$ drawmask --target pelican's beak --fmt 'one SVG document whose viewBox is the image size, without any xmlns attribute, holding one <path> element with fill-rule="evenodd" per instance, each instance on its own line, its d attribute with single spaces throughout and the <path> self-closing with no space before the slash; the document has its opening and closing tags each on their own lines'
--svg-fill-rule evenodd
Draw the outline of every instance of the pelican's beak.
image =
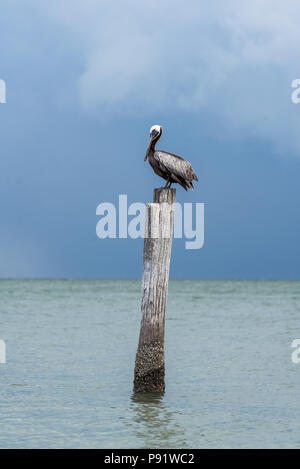
<svg viewBox="0 0 300 469">
<path fill-rule="evenodd" d="M 144 157 L 144 162 L 148 161 L 147 160 L 150 149 L 151 149 L 152 141 L 153 140 L 151 136 L 150 135 L 150 139 L 149 140 L 147 149 L 145 159 Z"/>
</svg>

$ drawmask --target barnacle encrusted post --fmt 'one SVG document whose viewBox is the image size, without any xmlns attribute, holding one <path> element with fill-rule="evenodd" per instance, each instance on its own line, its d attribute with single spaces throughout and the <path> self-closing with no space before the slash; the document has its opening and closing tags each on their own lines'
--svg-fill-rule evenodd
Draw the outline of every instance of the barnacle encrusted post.
<svg viewBox="0 0 300 469">
<path fill-rule="evenodd" d="M 165 367 L 164 350 L 165 318 L 167 299 L 169 274 L 174 218 L 174 206 L 176 195 L 176 189 L 168 188 L 154 189 L 154 203 L 147 205 L 143 263 L 142 296 L 142 317 L 138 349 L 136 356 L 134 379 L 134 392 L 163 392 L 165 388 Z"/>
</svg>

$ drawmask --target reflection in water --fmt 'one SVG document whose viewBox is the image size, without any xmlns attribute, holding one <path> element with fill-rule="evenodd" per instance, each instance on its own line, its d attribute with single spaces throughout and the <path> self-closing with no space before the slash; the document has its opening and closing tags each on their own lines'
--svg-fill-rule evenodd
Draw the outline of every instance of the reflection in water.
<svg viewBox="0 0 300 469">
<path fill-rule="evenodd" d="M 176 420 L 176 415 L 181 414 L 178 410 L 175 412 L 166 407 L 163 394 L 157 394 L 147 393 L 149 394 L 138 393 L 131 396 L 131 406 L 134 416 L 134 429 L 136 436 L 141 442 L 140 448 L 178 448 L 187 446 L 184 436 L 184 430 L 181 428 Z"/>
</svg>

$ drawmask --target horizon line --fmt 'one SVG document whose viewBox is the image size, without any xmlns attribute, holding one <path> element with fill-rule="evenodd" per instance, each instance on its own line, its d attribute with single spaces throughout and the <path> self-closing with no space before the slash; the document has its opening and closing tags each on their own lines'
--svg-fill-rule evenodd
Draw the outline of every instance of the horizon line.
<svg viewBox="0 0 300 469">
<path fill-rule="evenodd" d="M 220 281 L 248 281 L 252 280 L 259 281 L 294 281 L 300 280 L 300 277 L 172 277 L 168 280 L 200 280 L 207 281 L 205 280 Z M 78 280 L 114 280 L 119 281 L 124 280 L 142 280 L 142 277 L 49 277 L 45 276 L 37 277 L 1 277 L 0 275 L 0 280 L 36 280 Z"/>
</svg>

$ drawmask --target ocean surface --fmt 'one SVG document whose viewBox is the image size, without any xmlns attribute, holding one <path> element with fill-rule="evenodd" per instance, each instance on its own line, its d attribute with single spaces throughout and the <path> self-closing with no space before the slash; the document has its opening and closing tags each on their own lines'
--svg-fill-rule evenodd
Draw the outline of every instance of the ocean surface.
<svg viewBox="0 0 300 469">
<path fill-rule="evenodd" d="M 0 338 L 7 344 L 7 364 L 0 364 L 0 448 L 300 448 L 300 366 L 291 361 L 293 339 L 300 339 L 300 281 L 243 281 L 175 280 L 170 282 L 166 327 L 166 394 L 133 396 L 132 387 L 134 363 L 140 324 L 140 280 L 0 280 Z"/>
</svg>

